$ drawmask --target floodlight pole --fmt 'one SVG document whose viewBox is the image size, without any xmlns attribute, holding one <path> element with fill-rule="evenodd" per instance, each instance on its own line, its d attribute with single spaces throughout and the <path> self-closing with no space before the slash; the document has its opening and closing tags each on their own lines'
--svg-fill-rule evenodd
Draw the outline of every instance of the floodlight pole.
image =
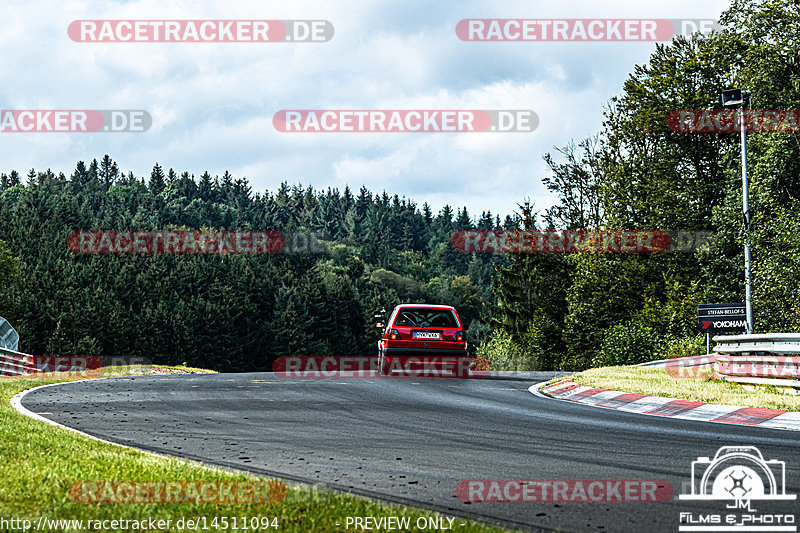
<svg viewBox="0 0 800 533">
<path fill-rule="evenodd" d="M 751 265 L 750 228 L 749 191 L 749 183 L 747 171 L 747 155 L 745 111 L 744 107 L 747 100 L 746 98 L 739 108 L 739 114 L 741 145 L 742 175 L 743 204 L 744 244 L 745 289 L 746 325 L 746 330 L 747 334 L 754 334 L 754 320 L 752 306 Z"/>
</svg>

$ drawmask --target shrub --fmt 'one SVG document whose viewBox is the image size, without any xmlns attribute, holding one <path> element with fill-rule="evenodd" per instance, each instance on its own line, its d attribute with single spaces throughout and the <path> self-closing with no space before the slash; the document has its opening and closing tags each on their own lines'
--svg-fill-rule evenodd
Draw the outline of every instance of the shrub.
<svg viewBox="0 0 800 533">
<path fill-rule="evenodd" d="M 481 343 L 477 350 L 476 355 L 484 358 L 489 361 L 491 370 L 538 370 L 538 360 L 531 354 L 526 352 L 519 343 L 514 340 L 511 335 L 500 330 L 496 330 L 488 340 Z"/>
<path fill-rule="evenodd" d="M 691 337 L 685 337 L 675 338 L 668 342 L 665 347 L 660 350 L 656 349 L 655 359 L 670 359 L 674 358 L 698 356 L 706 353 L 705 346 L 705 336 L 701 334 Z"/>
<path fill-rule="evenodd" d="M 646 326 L 636 322 L 627 322 L 609 327 L 605 332 L 600 353 L 594 360 L 594 366 L 612 366 L 636 364 L 654 360 L 656 351 L 663 340 L 652 327 Z"/>
</svg>

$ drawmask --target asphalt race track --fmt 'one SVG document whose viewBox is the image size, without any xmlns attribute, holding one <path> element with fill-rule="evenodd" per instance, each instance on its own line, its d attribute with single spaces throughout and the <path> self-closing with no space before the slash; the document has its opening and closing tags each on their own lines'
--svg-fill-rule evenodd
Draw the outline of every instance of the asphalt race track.
<svg viewBox="0 0 800 533">
<path fill-rule="evenodd" d="M 533 381 L 384 378 L 354 379 L 282 379 L 268 373 L 144 376 L 75 382 L 34 391 L 24 398 L 23 406 L 50 419 L 101 438 L 142 448 L 296 481 L 322 485 L 393 502 L 404 503 L 527 530 L 623 532 L 678 532 L 679 512 L 726 514 L 724 501 L 680 501 L 677 495 L 689 491 L 692 463 L 700 456 L 712 457 L 722 445 L 757 446 L 767 460 L 776 459 L 786 462 L 786 493 L 800 494 L 800 433 L 636 415 L 537 397 L 527 390 Z M 520 480 L 665 480 L 674 486 L 675 498 L 663 503 L 462 503 L 454 494 L 459 481 L 479 479 Z M 800 502 L 796 501 L 752 501 L 758 513 L 799 513 Z"/>
</svg>

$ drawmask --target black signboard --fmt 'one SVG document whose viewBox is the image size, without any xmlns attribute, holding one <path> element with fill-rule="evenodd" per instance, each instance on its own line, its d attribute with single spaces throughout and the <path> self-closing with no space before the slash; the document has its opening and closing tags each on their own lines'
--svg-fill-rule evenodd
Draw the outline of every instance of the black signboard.
<svg viewBox="0 0 800 533">
<path fill-rule="evenodd" d="M 699 304 L 698 311 L 699 330 L 703 333 L 719 333 L 742 332 L 746 331 L 746 308 L 744 303 L 724 303 L 720 304 Z"/>
</svg>

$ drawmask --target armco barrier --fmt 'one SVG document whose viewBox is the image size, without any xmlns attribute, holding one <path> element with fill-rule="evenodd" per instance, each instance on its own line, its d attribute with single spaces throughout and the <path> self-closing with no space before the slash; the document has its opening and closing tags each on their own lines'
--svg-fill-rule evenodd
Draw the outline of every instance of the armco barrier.
<svg viewBox="0 0 800 533">
<path fill-rule="evenodd" d="M 0 348 L 4 348 L 12 350 L 18 350 L 19 338 L 19 334 L 10 324 L 7 320 L 0 316 Z"/>
<path fill-rule="evenodd" d="M 800 334 L 774 333 L 763 334 L 716 336 L 713 339 L 716 344 L 713 350 L 718 354 L 715 363 L 715 377 L 744 384 L 770 385 L 800 389 Z"/>
<path fill-rule="evenodd" d="M 676 358 L 651 361 L 634 365 L 632 366 L 651 367 L 685 367 L 687 368 L 707 366 L 713 364 L 718 356 L 717 354 L 712 354 L 710 355 L 706 355 Z"/>
<path fill-rule="evenodd" d="M 9 376 L 22 375 L 36 373 L 40 371 L 35 365 L 34 356 L 8 349 L 0 347 L 0 376 Z"/>
</svg>

